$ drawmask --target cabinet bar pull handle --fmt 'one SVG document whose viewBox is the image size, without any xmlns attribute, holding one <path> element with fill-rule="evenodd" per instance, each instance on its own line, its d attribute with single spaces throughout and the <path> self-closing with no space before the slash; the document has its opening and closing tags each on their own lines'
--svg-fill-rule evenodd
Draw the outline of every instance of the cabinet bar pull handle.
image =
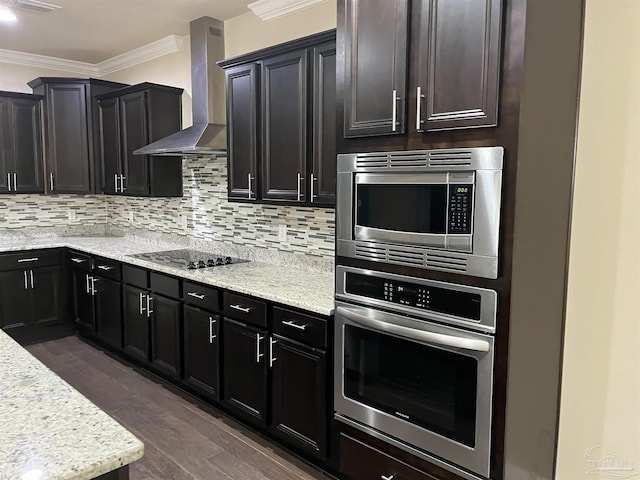
<svg viewBox="0 0 640 480">
<path fill-rule="evenodd" d="M 253 177 L 252 177 L 251 173 L 248 173 L 248 199 L 252 199 L 252 193 L 253 195 L 252 188 L 252 181 Z"/>
<path fill-rule="evenodd" d="M 261 353 L 260 352 L 260 342 L 265 338 L 260 335 L 261 334 L 256 334 L 256 363 L 260 363 L 260 358 L 265 355 Z"/>
<path fill-rule="evenodd" d="M 34 278 L 33 271 L 31 270 L 29 271 L 30 275 L 30 281 L 31 287 L 33 290 L 34 286 Z"/>
<path fill-rule="evenodd" d="M 203 300 L 204 299 L 206 295 L 203 294 L 201 295 L 194 292 L 188 292 L 187 295 L 198 299 L 201 300 Z"/>
<path fill-rule="evenodd" d="M 300 201 L 301 199 L 301 182 L 303 179 L 299 171 L 297 174 L 297 201 Z"/>
<path fill-rule="evenodd" d="M 53 191 L 54 191 L 54 174 L 52 173 L 51 172 L 49 176 L 50 182 L 50 190 Z"/>
<path fill-rule="evenodd" d="M 391 474 L 393 475 L 387 476 L 381 475 L 381 480 L 393 480 L 395 476 L 395 474 Z"/>
<path fill-rule="evenodd" d="M 27 275 L 27 271 L 25 271 L 23 272 L 24 276 L 24 287 L 26 291 L 28 288 L 28 282 Z"/>
<path fill-rule="evenodd" d="M 73 257 L 75 258 L 71 258 L 71 262 L 72 261 L 75 263 L 83 263 L 87 260 L 85 259 L 77 258 Z"/>
<path fill-rule="evenodd" d="M 124 185 L 124 181 L 126 178 L 125 176 L 121 175 L 120 176 L 120 193 L 124 193 L 125 189 L 126 190 Z"/>
<path fill-rule="evenodd" d="M 86 293 L 88 294 L 90 293 L 89 282 L 89 274 L 87 274 L 85 275 L 86 279 Z"/>
<path fill-rule="evenodd" d="M 239 305 L 230 304 L 230 308 L 241 311 L 245 313 L 249 313 L 251 309 L 251 307 L 243 307 Z"/>
<path fill-rule="evenodd" d="M 95 288 L 95 282 L 99 280 L 92 276 L 91 277 L 91 295 L 94 297 L 97 292 Z"/>
<path fill-rule="evenodd" d="M 209 332 L 210 340 L 210 344 L 212 344 L 214 339 L 218 336 L 216 335 L 214 335 L 213 330 L 214 324 L 216 324 L 216 320 L 213 319 L 213 317 L 209 317 L 209 322 L 210 320 L 209 327 Z"/>
<path fill-rule="evenodd" d="M 416 95 L 416 132 L 423 132 L 422 125 L 424 122 L 421 117 L 421 111 L 422 99 L 424 98 L 424 94 L 422 94 L 422 89 L 418 85 Z"/>
<path fill-rule="evenodd" d="M 392 92 L 392 132 L 398 131 L 397 130 L 397 100 L 400 100 L 397 96 L 397 91 L 395 88 Z"/>
<path fill-rule="evenodd" d="M 34 262 L 39 260 L 39 258 L 37 257 L 30 257 L 32 258 L 18 259 L 17 262 L 19 263 Z"/>
<path fill-rule="evenodd" d="M 298 329 L 303 331 L 306 330 L 307 325 L 299 325 L 292 321 L 283 321 L 282 324 L 293 328 Z"/>
<path fill-rule="evenodd" d="M 115 268 L 116 267 L 103 265 L 98 265 L 97 268 L 105 271 L 109 271 Z"/>
<path fill-rule="evenodd" d="M 17 175 L 14 171 L 13 176 L 13 182 L 14 192 L 17 191 Z"/>
<path fill-rule="evenodd" d="M 314 182 L 318 180 L 312 172 L 310 179 L 310 201 L 312 202 L 314 201 L 316 196 L 314 193 Z"/>
<path fill-rule="evenodd" d="M 149 318 L 150 316 L 153 312 L 153 310 L 151 310 L 151 303 L 153 299 L 153 298 L 148 295 L 146 295 L 146 303 L 147 317 Z"/>
<path fill-rule="evenodd" d="M 11 174 L 9 173 L 7 173 L 7 182 L 8 190 L 10 193 L 11 189 Z"/>
<path fill-rule="evenodd" d="M 115 189 L 115 193 L 118 193 L 118 173 L 114 174 L 114 181 Z"/>
<path fill-rule="evenodd" d="M 269 362 L 269 367 L 272 368 L 273 366 L 273 364 L 277 359 L 273 357 L 273 345 L 278 342 L 272 338 L 270 338 L 270 343 Z"/>
<path fill-rule="evenodd" d="M 139 312 L 141 316 L 145 310 L 143 303 L 144 294 L 141 291 L 139 294 Z"/>
</svg>

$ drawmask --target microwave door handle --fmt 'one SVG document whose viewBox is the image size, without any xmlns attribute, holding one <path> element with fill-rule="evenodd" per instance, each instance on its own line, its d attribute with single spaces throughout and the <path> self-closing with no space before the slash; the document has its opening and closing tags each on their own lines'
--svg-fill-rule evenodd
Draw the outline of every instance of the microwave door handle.
<svg viewBox="0 0 640 480">
<path fill-rule="evenodd" d="M 405 338 L 424 341 L 428 343 L 481 352 L 488 352 L 490 348 L 489 344 L 486 340 L 464 338 L 432 332 L 424 331 L 380 321 L 339 306 L 336 309 L 336 314 L 341 315 L 361 325 L 397 335 Z"/>
</svg>

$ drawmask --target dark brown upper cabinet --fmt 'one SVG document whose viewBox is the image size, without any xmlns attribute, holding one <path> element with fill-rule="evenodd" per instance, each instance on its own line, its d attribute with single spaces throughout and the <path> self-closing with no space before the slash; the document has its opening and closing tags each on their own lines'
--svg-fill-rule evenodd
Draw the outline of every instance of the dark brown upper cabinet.
<svg viewBox="0 0 640 480">
<path fill-rule="evenodd" d="M 182 89 L 148 83 L 143 83 L 99 96 L 100 146 L 102 161 L 102 192 L 108 194 L 120 194 L 132 196 L 175 197 L 182 196 L 182 156 L 149 156 L 132 154 L 135 150 L 180 130 L 181 126 L 181 101 Z"/>
<path fill-rule="evenodd" d="M 335 177 L 336 143 L 335 126 L 336 64 L 335 31 L 329 31 L 219 62 L 226 72 L 228 155 L 229 180 L 228 191 L 230 200 L 250 201 L 275 204 L 332 206 L 335 202 Z"/>
<path fill-rule="evenodd" d="M 343 0 L 344 18 L 344 138 L 387 135 L 492 126 L 497 126 L 502 0 L 415 0 Z"/>
<path fill-rule="evenodd" d="M 41 103 L 43 96 L 10 92 L 0 92 L 0 193 L 43 193 L 42 154 Z"/>
<path fill-rule="evenodd" d="M 96 96 L 128 85 L 93 79 L 64 78 L 56 77 L 40 77 L 28 83 L 34 93 L 44 96 L 45 150 L 45 185 L 47 193 L 80 194 L 100 193 L 102 184 L 101 173 L 100 129 Z"/>
</svg>

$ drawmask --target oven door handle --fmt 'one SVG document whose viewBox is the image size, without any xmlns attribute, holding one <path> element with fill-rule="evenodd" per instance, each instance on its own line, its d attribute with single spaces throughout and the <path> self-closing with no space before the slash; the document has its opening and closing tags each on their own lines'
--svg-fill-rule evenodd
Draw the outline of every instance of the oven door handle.
<svg viewBox="0 0 640 480">
<path fill-rule="evenodd" d="M 489 342 L 484 340 L 465 338 L 420 330 L 393 324 L 362 315 L 344 307 L 338 306 L 336 309 L 336 315 L 341 315 L 361 325 L 414 340 L 420 340 L 428 343 L 452 347 L 468 350 L 482 352 L 488 352 L 490 348 Z"/>
</svg>

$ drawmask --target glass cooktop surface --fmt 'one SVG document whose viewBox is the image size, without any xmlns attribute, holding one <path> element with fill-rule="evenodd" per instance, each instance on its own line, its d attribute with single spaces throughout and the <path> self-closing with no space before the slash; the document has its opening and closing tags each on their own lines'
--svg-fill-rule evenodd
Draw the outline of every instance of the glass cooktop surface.
<svg viewBox="0 0 640 480">
<path fill-rule="evenodd" d="M 131 257 L 176 268 L 192 270 L 198 269 L 222 267 L 228 265 L 249 262 L 248 260 L 212 253 L 188 249 L 173 250 L 129 255 Z"/>
</svg>

